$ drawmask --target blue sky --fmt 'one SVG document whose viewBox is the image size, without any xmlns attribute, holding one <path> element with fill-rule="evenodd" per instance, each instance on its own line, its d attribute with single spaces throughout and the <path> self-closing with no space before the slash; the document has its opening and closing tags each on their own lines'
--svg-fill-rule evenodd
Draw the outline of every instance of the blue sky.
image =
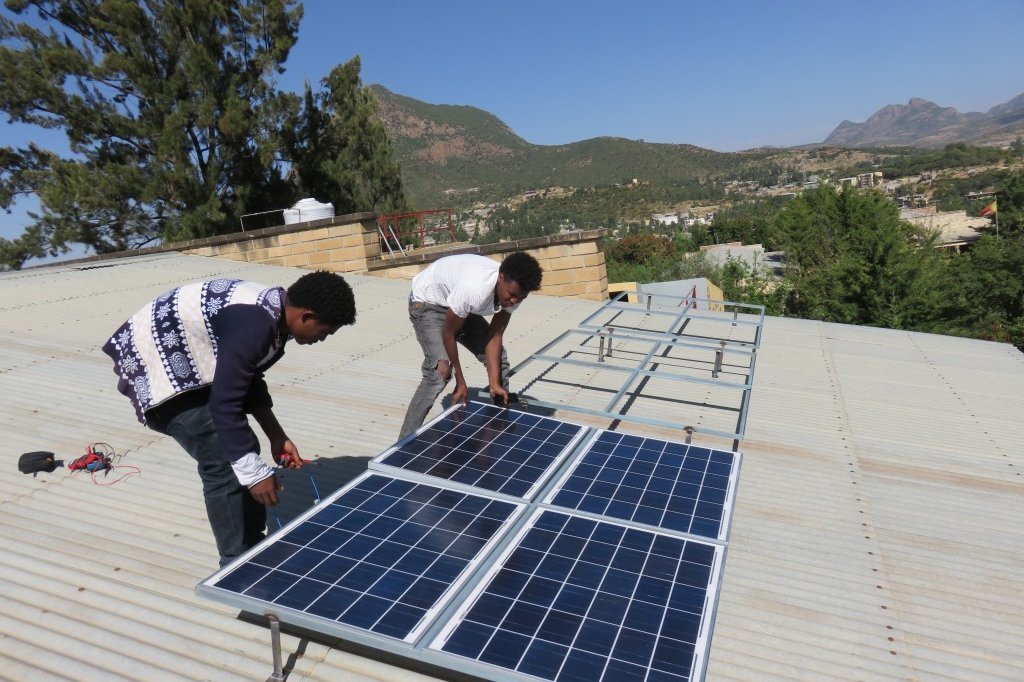
<svg viewBox="0 0 1024 682">
<path fill-rule="evenodd" d="M 278 84 L 298 92 L 306 79 L 316 83 L 335 65 L 360 54 L 364 84 L 378 83 L 399 94 L 438 104 L 472 105 L 496 115 L 529 143 L 560 144 L 606 135 L 660 142 L 686 143 L 728 152 L 763 145 L 786 146 L 821 141 L 844 119 L 861 122 L 883 106 L 921 97 L 962 112 L 986 110 L 1024 92 L 1024 3 L 1020 0 L 977 0 L 971 3 L 863 0 L 857 3 L 722 1 L 638 1 L 617 3 L 571 0 L 488 2 L 307 0 L 299 37 Z M 60 134 L 9 125 L 0 135 L 0 144 L 18 146 L 29 140 L 61 146 Z M 13 215 L 0 215 L 0 237 L 16 236 L 27 222 L 23 203 Z"/>
<path fill-rule="evenodd" d="M 760 145 L 791 145 L 821 141 L 843 120 L 862 121 L 884 105 L 921 97 L 963 111 L 982 111 L 1024 92 L 1024 4 L 1021 0 L 962 2 L 863 1 L 858 3 L 686 1 L 582 2 L 334 2 L 307 2 L 301 37 L 290 58 L 282 85 L 298 88 L 305 77 L 316 82 L 333 64 L 361 55 L 364 83 L 379 83 L 400 94 L 433 103 L 473 105 L 496 115 L 527 141 L 538 144 L 559 144 L 605 135 L 696 145 L 730 152 Z"/>
</svg>

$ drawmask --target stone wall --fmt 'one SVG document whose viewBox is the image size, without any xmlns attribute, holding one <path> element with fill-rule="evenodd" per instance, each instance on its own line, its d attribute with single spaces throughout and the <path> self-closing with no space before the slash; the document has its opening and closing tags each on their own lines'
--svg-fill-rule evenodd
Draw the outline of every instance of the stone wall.
<svg viewBox="0 0 1024 682">
<path fill-rule="evenodd" d="M 509 253 L 519 250 L 528 252 L 537 259 L 544 271 L 542 287 L 538 293 L 555 296 L 563 296 L 602 301 L 607 299 L 608 283 L 604 252 L 600 250 L 599 240 L 606 234 L 606 230 L 594 230 L 484 245 L 453 246 L 449 249 L 425 252 L 415 252 L 406 256 L 386 257 L 369 264 L 369 273 L 397 279 L 411 279 L 435 260 L 447 255 L 473 253 L 486 256 L 500 262 Z"/>
<path fill-rule="evenodd" d="M 313 221 L 175 243 L 118 253 L 106 254 L 67 261 L 59 264 L 99 261 L 122 257 L 174 251 L 187 254 L 272 265 L 381 276 L 400 279 L 411 279 L 433 261 L 447 255 L 463 253 L 475 253 L 500 261 L 512 251 L 523 250 L 537 258 L 544 271 L 542 294 L 602 301 L 607 299 L 608 284 L 604 253 L 600 249 L 600 240 L 607 230 L 579 232 L 483 245 L 461 244 L 448 247 L 417 250 L 401 256 L 382 255 L 376 222 L 377 214 L 368 212 L 340 216 Z"/>
<path fill-rule="evenodd" d="M 361 273 L 367 271 L 369 261 L 380 256 L 380 245 L 374 213 L 358 213 L 302 223 L 222 236 L 187 243 L 178 247 L 182 253 L 264 264 L 341 272 Z"/>
</svg>

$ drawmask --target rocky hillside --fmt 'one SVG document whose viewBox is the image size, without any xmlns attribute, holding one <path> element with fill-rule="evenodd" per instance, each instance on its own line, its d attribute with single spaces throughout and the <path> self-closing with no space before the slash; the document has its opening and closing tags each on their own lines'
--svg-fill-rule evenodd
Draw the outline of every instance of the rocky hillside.
<svg viewBox="0 0 1024 682">
<path fill-rule="evenodd" d="M 942 107 L 925 99 L 913 98 L 905 105 L 886 105 L 862 123 L 843 121 L 825 140 L 823 144 L 846 147 L 915 146 L 920 147 L 939 147 L 956 142 L 965 142 L 977 145 L 998 145 L 1005 144 L 1024 134 L 1024 93 L 1007 102 L 996 106 L 984 113 L 973 112 L 961 113 L 951 107 Z"/>
</svg>

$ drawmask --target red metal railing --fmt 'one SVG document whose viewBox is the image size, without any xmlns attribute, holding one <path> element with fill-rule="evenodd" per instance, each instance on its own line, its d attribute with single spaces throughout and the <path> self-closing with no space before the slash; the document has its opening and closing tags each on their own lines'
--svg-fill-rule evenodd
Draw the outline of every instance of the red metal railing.
<svg viewBox="0 0 1024 682">
<path fill-rule="evenodd" d="M 696 285 L 694 285 L 688 295 L 683 299 L 682 305 L 685 305 L 687 303 L 692 303 L 692 309 L 697 309 L 697 303 L 698 299 L 697 294 L 697 289 Z"/>
</svg>

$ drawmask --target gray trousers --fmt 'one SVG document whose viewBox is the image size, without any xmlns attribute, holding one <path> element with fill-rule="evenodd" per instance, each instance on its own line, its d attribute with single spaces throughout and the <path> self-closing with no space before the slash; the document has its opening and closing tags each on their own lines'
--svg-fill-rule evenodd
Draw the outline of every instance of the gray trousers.
<svg viewBox="0 0 1024 682">
<path fill-rule="evenodd" d="M 441 361 L 450 361 L 443 343 L 443 331 L 448 308 L 423 302 L 409 301 L 409 316 L 424 356 L 421 368 L 422 379 L 411 400 L 401 429 L 400 440 L 421 426 L 437 397 L 441 393 L 453 374 L 449 371 L 449 380 L 444 379 L 438 371 L 437 365 Z M 481 363 L 486 363 L 485 350 L 488 336 L 489 322 L 481 316 L 470 313 L 466 320 L 456 340 L 473 354 Z M 506 352 L 503 346 L 500 361 L 501 382 L 507 391 L 509 383 L 509 365 Z"/>
</svg>

